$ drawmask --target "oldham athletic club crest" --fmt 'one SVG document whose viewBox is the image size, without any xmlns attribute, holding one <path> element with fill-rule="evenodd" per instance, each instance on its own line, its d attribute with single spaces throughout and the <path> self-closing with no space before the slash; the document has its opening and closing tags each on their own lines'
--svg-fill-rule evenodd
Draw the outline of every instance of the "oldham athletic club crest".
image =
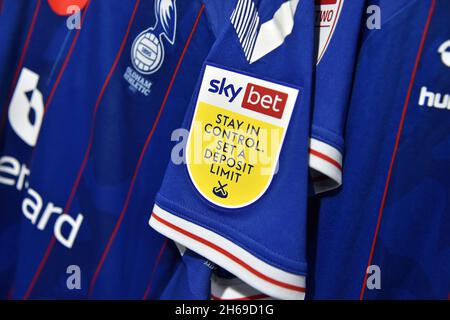
<svg viewBox="0 0 450 320">
<path fill-rule="evenodd" d="M 149 75 L 158 71 L 164 62 L 164 43 L 163 38 L 165 38 L 170 45 L 174 45 L 176 32 L 176 17 L 177 17 L 175 0 L 155 0 L 154 11 L 155 9 L 155 25 L 142 31 L 135 39 L 131 48 L 131 59 L 134 68 L 128 67 L 125 72 L 124 77 L 130 85 L 130 89 L 135 92 L 139 92 L 147 96 L 150 95 L 152 83 L 142 75 Z"/>
<path fill-rule="evenodd" d="M 156 21 L 155 25 L 141 32 L 135 40 L 132 46 L 132 62 L 134 66 L 140 73 L 147 74 L 155 73 L 161 66 L 164 60 L 164 48 L 162 40 L 164 36 L 170 44 L 174 44 L 176 28 L 176 11 L 175 0 L 157 0 L 155 3 L 155 15 Z"/>
</svg>

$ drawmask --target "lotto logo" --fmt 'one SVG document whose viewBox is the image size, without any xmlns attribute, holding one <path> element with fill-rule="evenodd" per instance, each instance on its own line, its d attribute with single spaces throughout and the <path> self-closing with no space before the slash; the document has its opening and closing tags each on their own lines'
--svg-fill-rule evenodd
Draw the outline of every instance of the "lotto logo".
<svg viewBox="0 0 450 320">
<path fill-rule="evenodd" d="M 24 67 L 22 70 L 10 104 L 8 116 L 11 127 L 20 138 L 31 147 L 34 147 L 37 141 L 44 114 L 44 108 L 43 97 L 41 93 L 37 88 L 39 80 L 39 75 Z"/>
<path fill-rule="evenodd" d="M 264 114 L 278 119 L 282 118 L 288 97 L 288 94 L 254 84 L 250 83 L 247 86 L 242 105 L 243 109 L 244 108 Z"/>
</svg>

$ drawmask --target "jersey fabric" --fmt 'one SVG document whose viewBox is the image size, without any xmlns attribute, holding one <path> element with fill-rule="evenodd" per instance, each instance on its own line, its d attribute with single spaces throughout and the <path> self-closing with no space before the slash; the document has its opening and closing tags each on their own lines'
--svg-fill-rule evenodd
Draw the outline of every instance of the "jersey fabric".
<svg viewBox="0 0 450 320">
<path fill-rule="evenodd" d="M 0 6 L 0 41 L 2 44 L 2 50 L 0 50 L 0 125 L 0 146 L 1 154 L 4 155 L 4 151 L 6 141 L 4 133 L 8 115 L 6 111 L 9 101 L 8 96 L 11 97 L 14 88 L 11 84 L 14 77 L 19 77 L 15 72 L 15 66 L 19 63 L 21 55 L 26 42 L 27 36 L 35 9 L 37 3 L 18 1 L 10 1 L 8 2 L 2 2 Z M 0 260 L 0 298 L 7 298 L 9 290 L 12 284 L 11 275 L 14 271 L 17 251 L 16 249 L 20 217 L 16 215 L 8 215 L 7 212 L 15 210 L 20 202 L 18 192 L 15 188 L 10 186 L 15 183 L 4 176 L 3 156 L 1 162 L 2 171 L 0 182 L 0 201 L 1 205 L 0 214 Z M 24 152 L 9 145 L 9 148 L 21 155 Z M 27 23 L 16 24 L 15 21 L 27 21 Z"/>
<path fill-rule="evenodd" d="M 193 251 L 186 248 L 172 241 L 168 241 L 169 244 L 176 245 L 178 259 L 176 265 L 170 278 L 167 282 L 160 295 L 158 298 L 162 300 L 207 300 L 211 298 L 211 279 L 213 275 L 213 271 L 217 269 L 217 266 L 202 256 Z"/>
<path fill-rule="evenodd" d="M 63 63 L 62 56 L 67 53 L 68 46 L 61 46 L 62 43 L 70 41 L 74 34 L 61 24 L 61 18 L 55 14 L 41 1 L 4 1 L 1 13 L 2 62 L 1 71 L 2 76 L 0 133 L 1 155 L 0 161 L 1 165 L 0 196 L 1 209 L 2 246 L 5 246 L 1 253 L 2 276 L 1 291 L 2 297 L 11 296 L 18 249 L 21 216 L 19 212 L 22 202 L 23 192 L 27 184 L 26 179 L 29 174 L 29 163 L 31 159 L 33 147 L 36 143 L 36 131 L 41 127 L 41 120 L 45 106 L 43 96 L 48 96 L 56 85 L 58 73 Z M 38 53 L 32 56 L 28 55 L 30 49 Z M 38 17 L 43 15 L 47 18 L 44 23 Z M 26 67 L 30 64 L 34 65 L 33 71 Z M 42 41 L 31 41 L 40 37 Z M 38 82 L 42 85 L 37 89 Z M 54 30 L 48 33 L 48 29 Z"/>
<path fill-rule="evenodd" d="M 305 277 L 307 271 L 305 241 L 306 204 L 304 200 L 308 192 L 308 154 L 313 63 L 314 7 L 312 2 L 286 1 L 260 1 L 242 0 L 237 2 L 224 33 L 216 42 L 207 58 L 197 84 L 183 127 L 189 131 L 185 152 L 186 163 L 169 165 L 149 223 L 156 230 L 229 272 L 257 290 L 271 297 L 290 299 L 304 297 Z M 287 67 L 286 60 L 293 59 L 293 63 Z"/>
<path fill-rule="evenodd" d="M 121 1 L 99 0 L 0 0 L 0 207 L 0 297 L 16 299 L 350 299 L 447 299 L 450 291 L 449 185 L 450 139 L 446 118 L 450 111 L 450 3 L 445 0 L 307 0 L 143 0 Z"/>
<path fill-rule="evenodd" d="M 220 30 L 220 19 L 229 6 L 216 1 L 195 1 L 137 0 L 133 1 L 92 1 L 78 2 L 81 29 L 68 29 L 68 22 L 71 17 L 63 14 L 65 10 L 52 1 L 30 1 L 35 7 L 35 21 L 23 62 L 16 67 L 25 78 L 22 88 L 20 78 L 14 86 L 18 97 L 29 99 L 13 99 L 8 103 L 9 112 L 24 118 L 16 128 L 8 120 L 5 130 L 3 154 L 8 157 L 8 165 L 26 168 L 21 192 L 16 192 L 17 202 L 8 201 L 9 210 L 1 211 L 19 223 L 16 242 L 18 255 L 14 281 L 8 288 L 10 297 L 17 299 L 82 298 L 145 299 L 158 297 L 179 258 L 175 245 L 147 227 L 148 214 L 171 153 L 171 140 L 176 138 L 193 90 L 203 62 Z M 18 146 L 26 151 L 25 155 L 12 151 Z M 29 108 L 30 112 L 19 112 L 21 108 Z M 29 131 L 23 128 L 29 122 Z"/>
<path fill-rule="evenodd" d="M 363 25 L 361 43 L 350 105 L 345 125 L 345 147 L 342 188 L 322 197 L 314 224 L 315 242 L 311 260 L 314 272 L 311 277 L 309 297 L 313 299 L 447 299 L 450 291 L 449 182 L 450 137 L 448 127 L 450 74 L 449 51 L 450 27 L 446 21 L 450 13 L 449 1 L 431 0 L 427 1 L 369 1 L 367 5 L 378 5 L 382 16 L 381 29 L 368 29 Z"/>
<path fill-rule="evenodd" d="M 351 1 L 335 0 L 337 1 L 316 1 L 316 51 L 317 57 L 315 73 L 314 107 L 311 129 L 311 134 L 309 156 L 309 163 L 311 170 L 311 176 L 316 194 L 332 190 L 340 186 L 342 182 L 342 172 L 343 156 L 345 148 L 344 129 L 352 86 L 354 68 L 358 50 L 359 32 L 365 7 L 365 0 Z"/>
</svg>

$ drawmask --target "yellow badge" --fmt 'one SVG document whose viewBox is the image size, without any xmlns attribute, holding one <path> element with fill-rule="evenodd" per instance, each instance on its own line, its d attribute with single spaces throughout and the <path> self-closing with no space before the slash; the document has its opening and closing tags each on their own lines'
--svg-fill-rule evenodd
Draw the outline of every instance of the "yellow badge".
<svg viewBox="0 0 450 320">
<path fill-rule="evenodd" d="M 286 132 L 299 91 L 298 89 L 210 65 L 206 65 L 187 142 L 186 156 L 189 175 L 198 191 L 209 201 L 219 206 L 227 208 L 237 208 L 249 205 L 261 197 L 268 188 L 276 171 L 278 160 Z"/>
</svg>

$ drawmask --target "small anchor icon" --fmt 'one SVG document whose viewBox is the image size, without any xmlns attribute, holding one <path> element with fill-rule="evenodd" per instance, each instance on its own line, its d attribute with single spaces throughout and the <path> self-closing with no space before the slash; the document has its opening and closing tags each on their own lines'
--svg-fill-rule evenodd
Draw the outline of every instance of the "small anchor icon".
<svg viewBox="0 0 450 320">
<path fill-rule="evenodd" d="M 215 195 L 221 198 L 226 198 L 228 197 L 228 193 L 225 189 L 225 187 L 229 184 L 224 184 L 223 186 L 219 180 L 218 182 L 219 186 L 213 188 L 213 190 L 212 190 Z"/>
</svg>

